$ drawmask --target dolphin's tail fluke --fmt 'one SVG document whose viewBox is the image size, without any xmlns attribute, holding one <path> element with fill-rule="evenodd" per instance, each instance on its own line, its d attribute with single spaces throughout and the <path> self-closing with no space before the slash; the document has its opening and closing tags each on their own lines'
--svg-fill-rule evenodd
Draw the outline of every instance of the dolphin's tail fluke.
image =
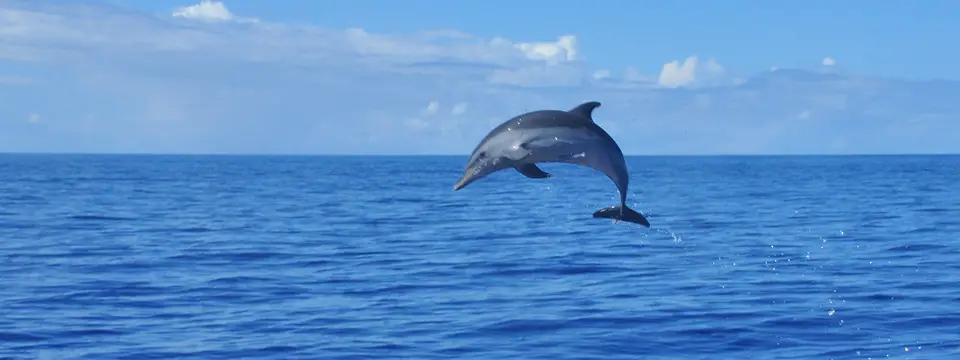
<svg viewBox="0 0 960 360">
<path fill-rule="evenodd" d="M 642 225 L 646 227 L 650 227 L 648 220 L 643 215 L 624 205 L 624 206 L 617 205 L 598 210 L 593 215 L 594 218 L 608 218 L 620 221 L 625 221 Z"/>
</svg>

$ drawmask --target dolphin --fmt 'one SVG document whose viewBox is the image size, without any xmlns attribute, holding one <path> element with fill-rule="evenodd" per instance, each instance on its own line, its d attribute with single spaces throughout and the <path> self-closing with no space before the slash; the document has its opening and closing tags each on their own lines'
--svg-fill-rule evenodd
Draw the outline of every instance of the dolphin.
<svg viewBox="0 0 960 360">
<path fill-rule="evenodd" d="M 644 216 L 626 205 L 629 176 L 624 156 L 619 146 L 609 134 L 593 121 L 592 112 L 602 104 L 596 101 L 590 101 L 581 104 L 570 110 L 540 110 L 522 114 L 506 121 L 489 132 L 471 153 L 462 176 L 453 188 L 457 191 L 482 178 L 499 171 L 512 168 L 528 178 L 537 179 L 553 177 L 536 165 L 540 163 L 567 163 L 591 168 L 605 174 L 617 187 L 620 197 L 620 204 L 600 209 L 593 213 L 593 218 L 606 218 L 634 223 L 649 227 L 649 222 Z"/>
</svg>

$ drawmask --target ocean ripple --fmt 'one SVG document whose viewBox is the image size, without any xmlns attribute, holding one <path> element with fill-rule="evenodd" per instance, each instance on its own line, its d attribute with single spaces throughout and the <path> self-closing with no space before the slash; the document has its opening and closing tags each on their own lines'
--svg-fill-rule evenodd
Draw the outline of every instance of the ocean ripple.
<svg viewBox="0 0 960 360">
<path fill-rule="evenodd" d="M 603 175 L 586 169 L 549 163 L 545 168 L 557 176 L 536 181 L 507 170 L 457 192 L 450 191 L 464 160 L 458 157 L 253 157 L 0 155 L 0 270 L 5 276 L 0 296 L 0 359 L 319 359 L 396 358 L 427 359 L 741 359 L 948 359 L 960 356 L 960 238 L 960 192 L 956 181 L 960 157 L 646 157 L 629 159 L 633 182 L 628 201 L 649 216 L 652 229 L 591 218 L 592 211 L 616 203 L 616 189 Z"/>
</svg>

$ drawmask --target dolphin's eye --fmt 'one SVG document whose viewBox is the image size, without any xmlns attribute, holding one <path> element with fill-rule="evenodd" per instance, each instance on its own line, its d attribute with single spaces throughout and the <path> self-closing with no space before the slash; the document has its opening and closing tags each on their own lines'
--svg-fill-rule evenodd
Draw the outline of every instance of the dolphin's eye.
<svg viewBox="0 0 960 360">
<path fill-rule="evenodd" d="M 486 152 L 480 152 L 478 155 L 478 159 L 482 159 L 486 157 Z"/>
</svg>

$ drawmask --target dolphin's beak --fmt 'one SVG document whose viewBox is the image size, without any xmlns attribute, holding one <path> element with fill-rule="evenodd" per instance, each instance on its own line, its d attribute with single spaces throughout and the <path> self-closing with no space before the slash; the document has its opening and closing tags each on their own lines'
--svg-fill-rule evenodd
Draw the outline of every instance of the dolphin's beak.
<svg viewBox="0 0 960 360">
<path fill-rule="evenodd" d="M 462 176 L 459 181 L 454 185 L 453 190 L 457 191 L 461 189 L 470 183 L 470 177 L 466 175 Z"/>
<path fill-rule="evenodd" d="M 474 164 L 466 169 L 461 177 L 454 186 L 453 190 L 456 191 L 464 188 L 470 184 L 484 177 L 490 173 L 496 163 L 494 162 L 483 161 Z"/>
</svg>

